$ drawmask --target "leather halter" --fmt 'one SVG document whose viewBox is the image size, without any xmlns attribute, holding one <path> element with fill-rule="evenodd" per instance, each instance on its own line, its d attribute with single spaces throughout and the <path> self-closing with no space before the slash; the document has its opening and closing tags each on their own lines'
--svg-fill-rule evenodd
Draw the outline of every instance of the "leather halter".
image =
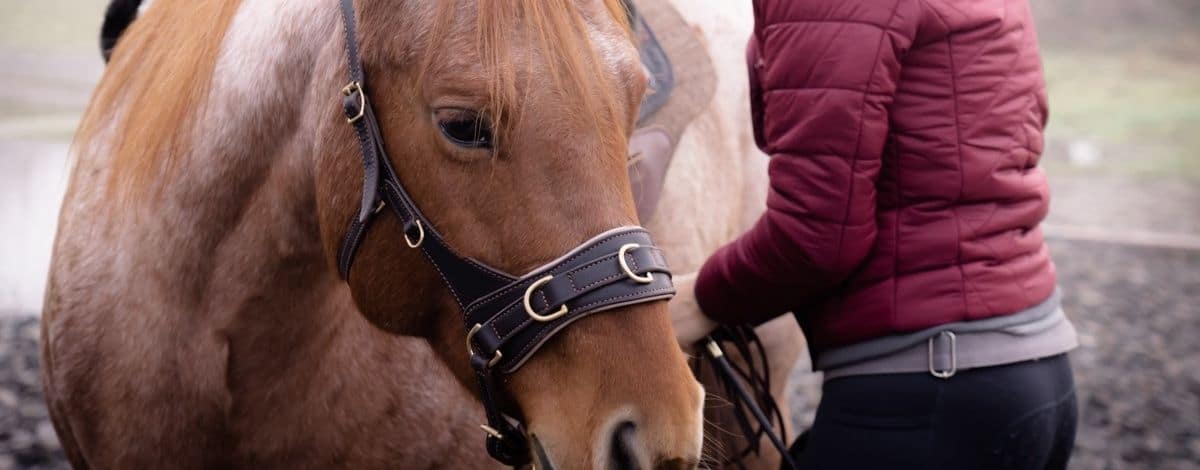
<svg viewBox="0 0 1200 470">
<path fill-rule="evenodd" d="M 381 132 L 366 91 L 364 73 L 359 53 L 352 0 L 339 0 L 344 24 L 350 83 L 342 90 L 344 113 L 357 134 L 363 160 L 364 178 L 360 209 L 347 230 L 338 253 L 338 270 L 343 279 L 348 279 L 353 259 L 375 216 L 387 205 L 402 223 L 406 246 L 421 251 L 439 274 L 463 313 L 467 349 L 489 423 L 481 426 L 487 432 L 487 447 L 490 455 L 501 462 L 515 466 L 528 463 L 529 449 L 521 423 L 503 414 L 499 405 L 504 393 L 499 385 L 504 376 L 517 370 L 545 341 L 574 321 L 599 311 L 670 298 L 675 292 L 662 252 L 653 245 L 648 233 L 640 227 L 620 227 L 598 235 L 563 256 L 521 277 L 513 276 L 456 252 L 420 211 L 399 180 L 387 157 Z"/>
</svg>

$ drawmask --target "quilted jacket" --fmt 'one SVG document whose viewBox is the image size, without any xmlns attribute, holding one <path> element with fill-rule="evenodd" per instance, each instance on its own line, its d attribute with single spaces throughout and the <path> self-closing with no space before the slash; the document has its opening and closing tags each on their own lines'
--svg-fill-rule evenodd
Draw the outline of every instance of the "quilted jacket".
<svg viewBox="0 0 1200 470">
<path fill-rule="evenodd" d="M 766 211 L 751 230 L 713 255 L 702 268 L 696 283 L 696 297 L 705 314 L 725 323 L 760 322 L 789 311 L 796 313 L 814 351 L 889 335 L 917 331 L 952 322 L 967 321 L 1015 313 L 1049 298 L 1055 287 L 1055 272 L 1039 227 L 1049 208 L 1046 176 L 1038 166 L 1048 106 L 1034 27 L 1027 0 L 755 0 L 756 27 L 748 49 L 755 128 L 760 147 L 772 157 L 769 165 L 770 187 Z"/>
</svg>

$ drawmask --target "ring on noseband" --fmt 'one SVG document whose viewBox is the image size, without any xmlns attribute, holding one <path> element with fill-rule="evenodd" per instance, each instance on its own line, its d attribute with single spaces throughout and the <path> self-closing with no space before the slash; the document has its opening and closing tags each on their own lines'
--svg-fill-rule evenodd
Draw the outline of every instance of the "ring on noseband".
<svg viewBox="0 0 1200 470">
<path fill-rule="evenodd" d="M 361 83 L 357 81 L 352 81 L 342 89 L 343 95 L 347 97 L 351 96 L 355 93 L 358 93 L 359 97 L 359 105 L 357 115 L 347 118 L 347 122 L 352 124 L 361 119 L 364 115 L 366 107 L 366 103 L 365 92 L 363 91 Z"/>
<path fill-rule="evenodd" d="M 417 248 L 421 245 L 425 238 L 425 232 L 422 224 L 419 219 L 415 221 L 415 225 L 418 231 L 418 237 L 415 242 L 411 240 L 406 230 L 403 234 L 405 241 L 408 247 L 413 248 Z"/>
<path fill-rule="evenodd" d="M 531 296 L 534 290 L 550 282 L 554 277 L 552 274 L 539 279 L 529 286 L 526 291 L 523 298 L 523 304 L 527 314 L 532 318 L 540 322 L 550 322 L 567 314 L 569 310 L 566 304 L 563 305 L 556 311 L 552 313 L 543 315 L 536 312 L 531 305 Z"/>
<path fill-rule="evenodd" d="M 466 341 L 467 342 L 468 356 L 471 357 L 475 355 L 475 351 L 472 342 L 474 336 L 483 326 L 478 323 L 472 327 L 468 333 Z M 501 351 L 497 350 L 492 359 L 489 360 L 488 367 L 494 367 L 502 359 L 503 355 Z"/>
<path fill-rule="evenodd" d="M 636 243 L 631 243 L 621 246 L 618 252 L 618 258 L 621 268 L 630 279 L 642 284 L 647 284 L 653 282 L 653 275 L 650 273 L 640 276 L 633 272 L 633 271 L 628 264 L 626 257 L 627 252 L 633 249 L 640 248 L 640 245 Z"/>
</svg>

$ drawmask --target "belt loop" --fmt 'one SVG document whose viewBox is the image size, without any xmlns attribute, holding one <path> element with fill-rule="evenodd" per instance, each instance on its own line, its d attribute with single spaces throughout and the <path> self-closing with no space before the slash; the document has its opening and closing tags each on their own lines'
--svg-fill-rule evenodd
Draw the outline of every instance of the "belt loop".
<svg viewBox="0 0 1200 470">
<path fill-rule="evenodd" d="M 930 374 L 941 379 L 947 379 L 955 375 L 957 370 L 956 343 L 956 335 L 950 331 L 943 331 L 928 339 L 928 365 Z M 943 337 L 947 337 L 949 341 L 950 364 L 949 369 L 939 369 L 935 367 L 935 355 L 941 356 L 935 353 L 935 343 Z"/>
</svg>

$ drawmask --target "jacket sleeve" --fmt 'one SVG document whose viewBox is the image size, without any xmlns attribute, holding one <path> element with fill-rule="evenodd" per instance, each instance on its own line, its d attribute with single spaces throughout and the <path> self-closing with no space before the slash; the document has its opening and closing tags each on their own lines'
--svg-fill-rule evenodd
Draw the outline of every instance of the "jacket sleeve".
<svg viewBox="0 0 1200 470">
<path fill-rule="evenodd" d="M 697 300 L 705 314 L 722 323 L 758 323 L 792 310 L 803 310 L 848 278 L 870 253 L 876 236 L 876 184 L 888 131 L 888 113 L 900 74 L 900 56 L 908 41 L 893 29 L 899 7 L 895 2 L 826 0 L 800 2 L 757 0 L 755 35 L 748 48 L 756 139 L 770 157 L 767 208 L 753 228 L 712 255 L 702 267 L 694 287 Z"/>
</svg>

